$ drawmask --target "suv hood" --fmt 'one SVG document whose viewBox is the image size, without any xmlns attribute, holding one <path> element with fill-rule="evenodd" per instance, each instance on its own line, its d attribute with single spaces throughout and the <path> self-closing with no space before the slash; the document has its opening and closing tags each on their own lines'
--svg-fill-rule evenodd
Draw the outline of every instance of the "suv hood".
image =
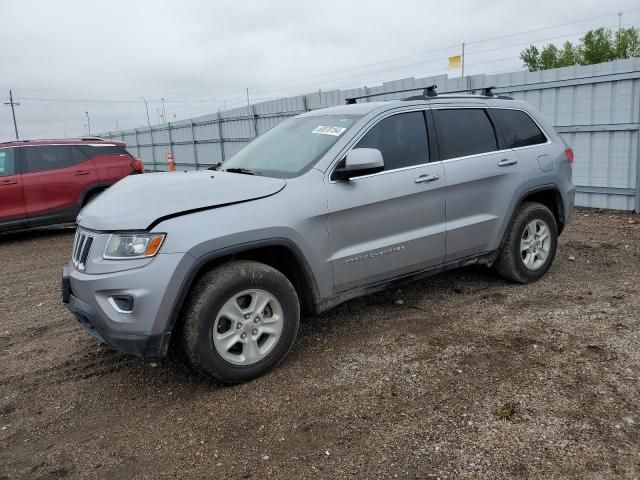
<svg viewBox="0 0 640 480">
<path fill-rule="evenodd" d="M 284 188 L 286 181 L 281 179 L 217 171 L 155 173 L 129 176 L 112 186 L 85 207 L 78 216 L 77 223 L 83 227 L 99 231 L 140 230 L 150 229 L 153 224 L 165 217 L 170 217 L 257 199 L 273 195 Z"/>
</svg>

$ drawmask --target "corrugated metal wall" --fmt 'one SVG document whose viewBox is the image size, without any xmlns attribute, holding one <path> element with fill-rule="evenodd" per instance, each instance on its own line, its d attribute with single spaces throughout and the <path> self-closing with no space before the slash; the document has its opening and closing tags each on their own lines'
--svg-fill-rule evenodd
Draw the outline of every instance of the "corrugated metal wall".
<svg viewBox="0 0 640 480">
<path fill-rule="evenodd" d="M 149 170 L 167 170 L 167 152 L 173 151 L 176 166 L 183 171 L 204 168 L 229 158 L 255 138 L 287 118 L 310 110 L 343 104 L 348 97 L 437 85 L 440 92 L 466 88 L 479 88 L 495 84 L 497 92 L 528 101 L 542 111 L 575 151 L 574 182 L 578 188 L 576 203 L 581 206 L 640 211 L 640 157 L 639 152 L 640 98 L 640 59 L 629 59 L 594 65 L 569 67 L 539 72 L 522 71 L 495 75 L 479 75 L 450 79 L 445 75 L 423 78 L 407 78 L 388 82 L 376 87 L 329 91 L 279 99 L 186 120 L 140 129 L 105 133 L 102 137 L 124 140 L 132 153 L 143 159 Z M 375 100 L 388 100 L 406 97 L 407 93 L 383 95 Z"/>
</svg>

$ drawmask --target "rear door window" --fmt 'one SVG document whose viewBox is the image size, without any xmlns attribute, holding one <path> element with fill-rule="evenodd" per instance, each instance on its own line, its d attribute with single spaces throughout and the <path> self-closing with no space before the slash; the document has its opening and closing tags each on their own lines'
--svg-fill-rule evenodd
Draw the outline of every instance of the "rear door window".
<svg viewBox="0 0 640 480">
<path fill-rule="evenodd" d="M 114 155 L 129 154 L 124 147 L 112 145 L 99 146 L 93 145 L 82 145 L 78 147 L 87 157 L 94 157 L 108 155 Z"/>
<path fill-rule="evenodd" d="M 15 154 L 13 148 L 5 148 L 0 150 L 0 177 L 7 176 L 15 175 L 17 172 L 15 161 Z"/>
<path fill-rule="evenodd" d="M 424 164 L 429 162 L 428 140 L 426 126 L 423 112 L 419 111 L 393 115 L 382 120 L 369 130 L 354 148 L 374 148 L 381 151 L 385 165 L 384 170 L 392 170 L 404 167 Z"/>
<path fill-rule="evenodd" d="M 477 108 L 475 109 L 433 109 L 435 121 L 441 160 L 467 156 L 495 151 L 499 149 L 493 125 L 485 110 Z"/>
<path fill-rule="evenodd" d="M 515 148 L 545 143 L 548 139 L 528 114 L 521 110 L 501 109 L 493 108 L 492 112 L 496 121 L 505 143 L 502 148 Z"/>
<path fill-rule="evenodd" d="M 60 169 L 70 167 L 77 163 L 78 159 L 77 155 L 73 154 L 71 146 L 67 145 L 47 145 L 43 146 L 24 147 L 23 150 L 26 163 L 27 171 L 31 173 Z"/>
</svg>

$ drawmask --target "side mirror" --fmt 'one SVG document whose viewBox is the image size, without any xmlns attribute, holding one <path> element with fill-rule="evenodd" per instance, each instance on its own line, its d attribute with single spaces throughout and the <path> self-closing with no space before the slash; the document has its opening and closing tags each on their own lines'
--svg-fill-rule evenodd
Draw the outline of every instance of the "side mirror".
<svg viewBox="0 0 640 480">
<path fill-rule="evenodd" d="M 380 150 L 371 148 L 355 148 L 348 152 L 344 160 L 344 165 L 338 168 L 334 171 L 335 177 L 340 180 L 348 180 L 353 177 L 376 173 L 384 170 L 384 161 Z"/>
</svg>

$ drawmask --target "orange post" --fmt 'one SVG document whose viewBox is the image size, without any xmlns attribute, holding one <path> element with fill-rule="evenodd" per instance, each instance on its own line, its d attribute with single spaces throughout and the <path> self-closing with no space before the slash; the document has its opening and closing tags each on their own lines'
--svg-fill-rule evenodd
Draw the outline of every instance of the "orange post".
<svg viewBox="0 0 640 480">
<path fill-rule="evenodd" d="M 175 166 L 173 158 L 173 154 L 170 150 L 167 154 L 168 167 L 170 172 L 174 172 L 175 170 Z"/>
</svg>

